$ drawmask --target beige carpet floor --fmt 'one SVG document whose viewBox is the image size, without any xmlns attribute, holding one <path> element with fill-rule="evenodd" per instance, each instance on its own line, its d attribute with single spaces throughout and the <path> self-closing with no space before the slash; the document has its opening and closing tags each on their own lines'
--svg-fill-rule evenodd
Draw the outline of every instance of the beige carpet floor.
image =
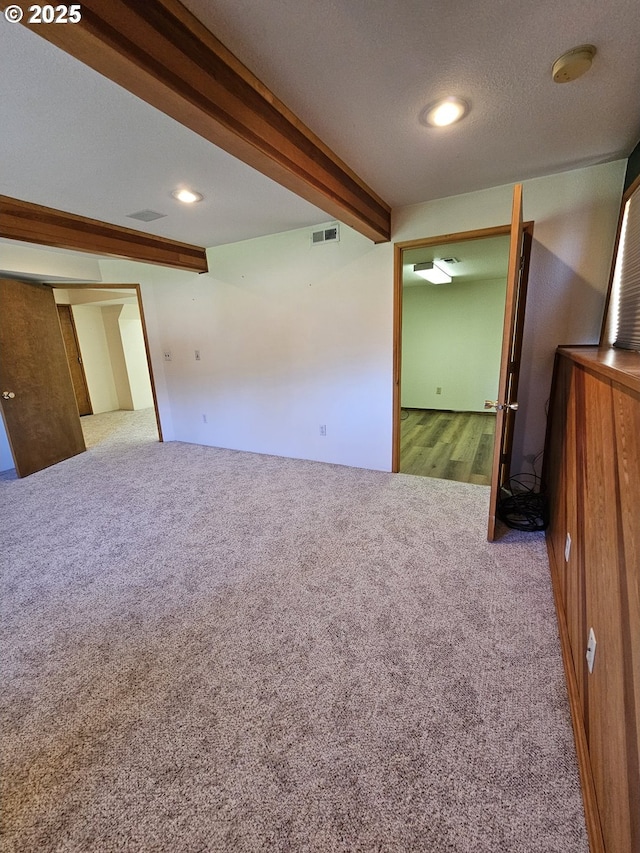
<svg viewBox="0 0 640 853">
<path fill-rule="evenodd" d="M 280 851 L 411 853 L 586 853 L 588 848 L 544 543 L 541 534 L 511 533 L 494 546 L 485 542 L 487 495 L 485 487 L 153 440 L 141 413 L 129 439 L 116 424 L 122 413 L 87 422 L 88 452 L 23 480 L 2 482 L 1 709 L 1 849 L 7 853 L 162 851 L 177 853 Z"/>
</svg>

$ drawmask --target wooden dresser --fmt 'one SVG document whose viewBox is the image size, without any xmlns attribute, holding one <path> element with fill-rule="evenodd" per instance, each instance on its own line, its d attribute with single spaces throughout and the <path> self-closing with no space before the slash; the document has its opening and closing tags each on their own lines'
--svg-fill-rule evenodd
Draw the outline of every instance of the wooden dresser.
<svg viewBox="0 0 640 853">
<path fill-rule="evenodd" d="M 640 352 L 594 347 L 558 347 L 555 363 L 543 477 L 549 495 L 551 515 L 547 541 L 587 815 L 592 851 L 611 853 L 640 853 Z M 592 627 L 596 638 L 593 671 L 589 673 L 586 656 L 589 633 Z"/>
</svg>

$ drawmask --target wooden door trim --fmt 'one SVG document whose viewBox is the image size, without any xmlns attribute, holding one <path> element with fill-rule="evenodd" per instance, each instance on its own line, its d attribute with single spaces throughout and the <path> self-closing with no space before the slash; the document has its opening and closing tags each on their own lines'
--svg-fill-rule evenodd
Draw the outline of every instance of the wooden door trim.
<svg viewBox="0 0 640 853">
<path fill-rule="evenodd" d="M 517 367 L 513 360 L 513 348 L 518 328 L 517 318 L 520 302 L 520 290 L 523 279 L 524 241 L 523 206 L 523 184 L 515 184 L 513 192 L 508 269 L 507 276 L 507 288 L 505 304 L 497 399 L 501 405 L 497 406 L 490 495 L 487 539 L 491 542 L 496 540 L 497 520 L 497 509 L 501 490 L 510 473 L 509 438 L 513 430 L 516 412 L 504 407 L 517 402 L 512 397 L 512 379 Z"/>
<path fill-rule="evenodd" d="M 298 118 L 178 0 L 156 0 L 135 4 L 124 0 L 85 0 L 82 5 L 82 21 L 73 25 L 40 24 L 29 29 L 219 147 L 376 242 L 390 241 L 391 207 L 378 195 Z"/>
<path fill-rule="evenodd" d="M 402 323 L 403 269 L 402 261 L 404 250 L 423 248 L 435 245 L 484 239 L 492 237 L 509 235 L 511 228 L 511 224 L 492 227 L 398 242 L 394 244 L 394 287 L 393 342 L 393 404 L 392 443 L 392 472 L 399 473 L 400 463 L 401 365 Z M 532 239 L 534 222 L 528 220 L 523 226 L 523 231 Z"/>
<path fill-rule="evenodd" d="M 397 242 L 393 244 L 403 250 L 408 249 L 422 248 L 430 246 L 455 242 L 469 241 L 507 235 L 510 233 L 510 224 L 496 226 L 480 229 L 473 229 L 468 231 L 448 233 L 443 235 Z M 526 225 L 533 227 L 533 222 L 527 222 Z"/>
<path fill-rule="evenodd" d="M 401 354 L 402 332 L 403 280 L 403 250 L 414 247 L 406 242 L 394 244 L 394 304 L 393 327 L 393 404 L 392 443 L 392 472 L 397 473 L 400 467 L 400 436 L 401 396 L 401 377 L 402 365 Z M 420 247 L 424 244 L 419 242 L 416 247 Z"/>
<path fill-rule="evenodd" d="M 107 283 L 103 282 L 99 284 L 91 283 L 92 284 L 79 283 L 50 283 L 50 287 L 68 290 L 74 289 L 93 290 L 101 290 L 112 287 L 116 287 L 120 290 L 131 290 L 135 292 L 140 315 L 145 350 L 154 406 L 156 423 L 160 442 L 164 442 L 158 404 L 157 394 L 147 330 L 142 297 L 141 286 L 139 283 Z"/>
<path fill-rule="evenodd" d="M 523 235 L 522 256 L 523 262 L 519 292 L 519 302 L 516 308 L 516 313 L 514 323 L 514 335 L 516 347 L 512 354 L 513 374 L 513 380 L 509 389 L 510 399 L 517 401 L 520 373 L 523 338 L 529 272 L 533 230 L 533 223 L 531 223 L 531 230 L 526 230 L 523 223 Z M 508 419 L 506 426 L 506 439 L 505 443 L 506 451 L 510 461 L 512 451 L 515 421 L 514 412 L 507 412 Z"/>
<path fill-rule="evenodd" d="M 6 196 L 0 194 L 0 237 L 64 249 L 117 257 L 201 273 L 208 271 L 206 252 L 204 248 L 77 215 Z"/>
</svg>

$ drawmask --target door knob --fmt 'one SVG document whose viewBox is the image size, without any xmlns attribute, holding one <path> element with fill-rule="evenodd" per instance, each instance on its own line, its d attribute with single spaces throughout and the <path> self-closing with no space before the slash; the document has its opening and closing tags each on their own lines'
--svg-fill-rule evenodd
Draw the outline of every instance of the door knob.
<svg viewBox="0 0 640 853">
<path fill-rule="evenodd" d="M 485 400 L 484 405 L 484 409 L 490 409 L 494 408 L 497 410 L 511 410 L 516 411 L 520 405 L 516 402 L 507 404 L 502 404 L 497 401 L 493 401 Z"/>
<path fill-rule="evenodd" d="M 15 398 L 15 393 L 11 391 L 3 391 L 2 394 L 2 398 L 6 400 L 12 399 Z"/>
</svg>

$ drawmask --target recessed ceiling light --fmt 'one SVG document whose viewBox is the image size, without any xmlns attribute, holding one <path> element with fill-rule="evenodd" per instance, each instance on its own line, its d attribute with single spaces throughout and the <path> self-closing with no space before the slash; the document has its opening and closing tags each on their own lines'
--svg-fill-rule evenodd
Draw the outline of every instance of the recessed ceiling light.
<svg viewBox="0 0 640 853">
<path fill-rule="evenodd" d="M 201 201 L 204 197 L 199 193 L 195 192 L 186 188 L 183 188 L 172 191 L 172 196 L 183 203 L 189 204 Z"/>
<path fill-rule="evenodd" d="M 469 106 L 467 102 L 457 97 L 453 96 L 441 99 L 431 104 L 424 109 L 421 115 L 421 122 L 433 127 L 442 127 L 450 125 L 458 121 L 464 117 L 469 110 Z"/>
</svg>

